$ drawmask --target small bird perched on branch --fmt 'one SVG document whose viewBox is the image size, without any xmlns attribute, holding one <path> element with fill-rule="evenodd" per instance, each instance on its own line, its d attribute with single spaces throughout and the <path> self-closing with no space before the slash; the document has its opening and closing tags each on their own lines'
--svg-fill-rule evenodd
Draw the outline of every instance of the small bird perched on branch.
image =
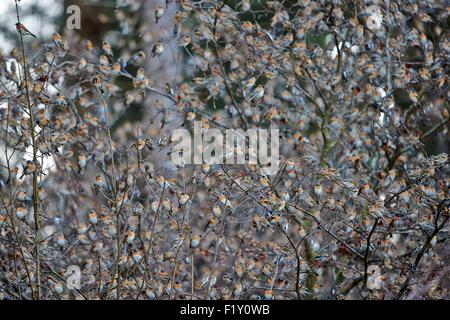
<svg viewBox="0 0 450 320">
<path fill-rule="evenodd" d="M 22 179 L 25 175 L 31 175 L 36 169 L 36 164 L 32 161 L 28 160 L 26 164 L 23 168 L 23 172 L 20 178 L 18 179 Z"/>
<path fill-rule="evenodd" d="M 163 16 L 165 12 L 165 8 L 162 6 L 158 6 L 155 11 L 155 19 L 157 24 L 159 21 Z"/>
<path fill-rule="evenodd" d="M 18 32 L 24 36 L 29 35 L 30 35 L 35 38 L 37 37 L 27 29 L 24 25 L 20 23 L 16 23 L 15 25 Z"/>
</svg>

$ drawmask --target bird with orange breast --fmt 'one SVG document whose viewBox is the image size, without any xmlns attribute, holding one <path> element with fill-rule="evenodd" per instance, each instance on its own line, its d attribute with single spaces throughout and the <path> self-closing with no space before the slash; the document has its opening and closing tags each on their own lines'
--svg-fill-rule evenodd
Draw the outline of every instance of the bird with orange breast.
<svg viewBox="0 0 450 320">
<path fill-rule="evenodd" d="M 37 37 L 27 29 L 24 25 L 20 23 L 16 23 L 15 26 L 16 26 L 16 30 L 22 35 L 24 36 L 29 35 L 35 38 Z"/>
</svg>

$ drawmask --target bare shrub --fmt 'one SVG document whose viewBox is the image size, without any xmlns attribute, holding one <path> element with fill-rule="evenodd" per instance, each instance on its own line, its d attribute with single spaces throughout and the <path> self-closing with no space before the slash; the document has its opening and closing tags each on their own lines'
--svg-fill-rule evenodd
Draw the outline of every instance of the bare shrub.
<svg viewBox="0 0 450 320">
<path fill-rule="evenodd" d="M 116 10 L 119 32 L 109 40 L 97 44 L 69 33 L 36 40 L 22 29 L 17 34 L 20 45 L 0 57 L 1 176 L 0 185 L 0 297 L 11 299 L 430 299 L 449 298 L 449 162 L 448 153 L 449 129 L 448 59 L 450 52 L 448 8 L 444 1 L 248 1 L 163 1 L 144 22 L 151 25 L 170 15 L 169 26 L 158 35 L 132 23 L 147 1 L 131 1 Z M 279 128 L 281 163 L 275 175 L 265 176 L 260 165 L 205 164 L 177 166 L 171 162 L 172 131 L 181 127 L 192 131 L 195 119 L 205 128 L 230 129 Z M 170 54 L 166 64 L 174 80 L 164 78 L 164 69 L 151 68 Z M 130 110 L 139 110 L 139 119 L 129 119 Z M 16 0 L 17 22 L 21 23 L 20 2 Z"/>
</svg>

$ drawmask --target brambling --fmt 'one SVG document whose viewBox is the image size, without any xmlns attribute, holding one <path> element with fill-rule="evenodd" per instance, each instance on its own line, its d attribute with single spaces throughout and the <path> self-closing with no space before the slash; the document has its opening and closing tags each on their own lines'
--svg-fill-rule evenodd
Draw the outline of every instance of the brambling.
<svg viewBox="0 0 450 320">
<path fill-rule="evenodd" d="M 157 298 L 155 292 L 153 290 L 149 289 L 148 288 L 145 292 L 148 299 L 153 300 L 155 300 Z"/>
<path fill-rule="evenodd" d="M 22 207 L 18 207 L 17 209 L 16 207 L 16 217 L 21 220 L 22 220 L 27 217 L 28 212 L 26 208 Z"/>
<path fill-rule="evenodd" d="M 169 179 L 167 179 L 162 176 L 157 176 L 155 179 L 158 184 L 161 188 L 168 188 L 172 187 L 168 180 Z"/>
<path fill-rule="evenodd" d="M 184 122 L 183 122 L 182 126 L 185 126 L 187 122 L 188 123 L 192 124 L 196 117 L 196 114 L 193 112 L 187 112 L 185 118 Z"/>
<path fill-rule="evenodd" d="M 178 281 L 176 281 L 173 286 L 174 291 L 178 293 L 182 293 L 183 289 L 183 287 L 182 283 L 181 283 Z"/>
<path fill-rule="evenodd" d="M 17 194 L 17 200 L 23 202 L 21 201 L 26 201 L 28 199 L 27 194 L 25 191 L 19 191 Z"/>
<path fill-rule="evenodd" d="M 80 234 L 85 234 L 87 232 L 88 228 L 84 223 L 79 223 L 81 224 L 78 224 L 77 228 L 77 232 Z"/>
<path fill-rule="evenodd" d="M 172 212 L 172 204 L 170 200 L 171 199 L 165 198 L 164 198 L 162 202 L 162 204 L 165 210 L 170 211 L 168 212 Z"/>
<path fill-rule="evenodd" d="M 39 201 L 43 201 L 45 198 L 46 194 L 45 190 L 42 186 L 38 186 L 37 191 L 37 193 Z"/>
<path fill-rule="evenodd" d="M 53 52 L 49 51 L 45 53 L 45 59 L 48 64 L 51 65 L 53 64 L 55 59 L 55 54 L 54 56 Z"/>
<path fill-rule="evenodd" d="M 78 156 L 78 159 L 77 164 L 79 169 L 79 173 L 81 173 L 81 172 L 85 167 L 87 162 L 86 155 L 84 153 L 80 153 Z"/>
<path fill-rule="evenodd" d="M 193 248 L 197 248 L 199 246 L 201 238 L 200 235 L 196 234 L 193 234 L 191 237 L 190 243 L 190 247 Z"/>
<path fill-rule="evenodd" d="M 121 65 L 118 63 L 114 63 L 111 68 L 111 72 L 114 76 L 115 75 L 121 74 L 120 73 L 122 69 Z"/>
<path fill-rule="evenodd" d="M 91 209 L 92 210 L 89 210 L 88 214 L 88 218 L 89 222 L 93 225 L 96 225 L 98 221 L 98 217 L 96 211 Z"/>
<path fill-rule="evenodd" d="M 165 92 L 168 94 L 173 96 L 174 94 L 174 90 L 170 84 L 168 83 L 166 83 L 165 86 Z"/>
<path fill-rule="evenodd" d="M 241 282 L 237 282 L 234 284 L 233 291 L 233 295 L 234 297 L 239 298 L 239 297 L 243 291 L 243 286 Z"/>
<path fill-rule="evenodd" d="M 144 63 L 146 56 L 145 52 L 141 50 L 132 56 L 131 61 L 132 63 L 140 65 L 140 64 Z"/>
<path fill-rule="evenodd" d="M 157 41 L 155 45 L 152 50 L 152 57 L 159 56 L 161 56 L 163 53 L 165 48 L 164 47 L 161 41 Z"/>
<path fill-rule="evenodd" d="M 204 174 L 208 174 L 210 170 L 210 165 L 207 163 L 205 163 L 201 165 L 201 169 Z"/>
<path fill-rule="evenodd" d="M 117 234 L 117 230 L 115 226 L 113 225 L 115 224 L 109 224 L 107 228 L 107 235 L 109 235 L 111 237 L 115 237 Z"/>
<path fill-rule="evenodd" d="M 244 99 L 247 95 L 247 92 L 253 88 L 256 82 L 256 78 L 254 77 L 252 77 L 247 80 L 246 79 L 243 83 L 244 92 L 243 90 Z"/>
<path fill-rule="evenodd" d="M 150 206 L 152 211 L 155 213 L 157 213 L 159 208 L 160 208 L 160 202 L 158 201 L 153 201 Z"/>
<path fill-rule="evenodd" d="M 266 300 L 272 300 L 273 298 L 273 290 L 271 289 L 266 289 L 264 292 L 264 296 Z"/>
<path fill-rule="evenodd" d="M 50 149 L 48 145 L 44 139 L 39 139 L 38 144 L 38 150 L 44 155 L 46 155 L 50 153 Z"/>
<path fill-rule="evenodd" d="M 20 178 L 18 179 L 22 179 L 25 175 L 29 175 L 34 173 L 36 169 L 36 164 L 32 161 L 28 160 L 24 167 L 23 168 L 23 172 Z"/>
<path fill-rule="evenodd" d="M 27 29 L 24 25 L 20 23 L 16 23 L 15 26 L 16 26 L 16 30 L 23 36 L 30 35 L 35 38 L 37 37 Z"/>
<path fill-rule="evenodd" d="M 9 176 L 6 182 L 6 184 L 9 184 L 11 180 L 14 180 L 17 176 L 19 169 L 17 166 L 12 168 L 11 168 L 9 172 Z"/>
<path fill-rule="evenodd" d="M 59 233 L 56 236 L 56 243 L 61 247 L 65 247 L 66 243 L 67 243 L 65 238 L 64 235 L 65 234 Z"/>
<path fill-rule="evenodd" d="M 183 47 L 187 47 L 192 41 L 191 37 L 188 35 L 186 35 L 182 37 L 180 44 Z"/>
<path fill-rule="evenodd" d="M 172 245 L 173 248 L 177 248 L 179 247 L 183 244 L 184 240 L 184 236 L 181 234 L 180 234 L 173 240 Z"/>
<path fill-rule="evenodd" d="M 138 264 L 142 259 L 143 256 L 141 251 L 134 251 L 132 254 L 132 258 L 134 261 L 134 262 Z"/>
<path fill-rule="evenodd" d="M 113 55 L 112 47 L 110 43 L 107 41 L 103 41 L 102 46 L 103 51 L 104 51 L 107 55 L 112 57 Z"/>
<path fill-rule="evenodd" d="M 85 45 L 85 47 L 87 51 L 91 51 L 93 48 L 93 44 L 90 40 L 86 40 Z"/>
<path fill-rule="evenodd" d="M 210 218 L 207 223 L 204 230 L 206 231 L 207 230 L 216 226 L 218 222 L 219 221 L 215 218 Z"/>
<path fill-rule="evenodd" d="M 212 210 L 213 214 L 216 218 L 220 218 L 222 214 L 222 211 L 220 207 L 221 206 L 215 205 Z"/>
<path fill-rule="evenodd" d="M 60 281 L 58 282 L 56 282 L 53 287 L 54 291 L 59 295 L 61 295 L 64 291 L 64 287 L 62 282 Z"/>
<path fill-rule="evenodd" d="M 104 55 L 100 55 L 99 60 L 99 64 L 103 66 L 109 65 L 109 61 L 108 57 Z"/>
<path fill-rule="evenodd" d="M 258 100 L 264 97 L 265 91 L 264 87 L 261 84 L 257 86 L 253 92 L 253 94 L 251 96 L 251 100 Z"/>
<path fill-rule="evenodd" d="M 66 101 L 65 96 L 59 93 L 57 93 L 55 97 L 55 103 L 59 106 L 65 106 L 67 105 Z"/>
<path fill-rule="evenodd" d="M 90 242 L 86 234 L 79 234 L 77 238 L 78 238 L 78 240 L 81 244 L 86 245 L 90 243 Z"/>
<path fill-rule="evenodd" d="M 134 240 L 136 235 L 134 231 L 134 230 L 131 229 L 129 230 L 125 233 L 125 237 L 124 239 L 127 244 L 132 244 Z"/>
<path fill-rule="evenodd" d="M 165 8 L 162 6 L 158 6 L 155 11 L 155 19 L 157 24 L 159 21 L 163 16 L 165 12 Z"/>
<path fill-rule="evenodd" d="M 190 197 L 185 193 L 179 193 L 181 194 L 177 194 L 178 198 L 178 200 L 180 207 L 184 205 L 189 201 Z"/>
<path fill-rule="evenodd" d="M 138 139 L 136 142 L 131 145 L 131 149 L 137 149 L 139 151 L 143 150 L 146 145 L 146 140 L 144 139 Z"/>
<path fill-rule="evenodd" d="M 80 58 L 77 65 L 77 69 L 80 70 L 80 71 L 85 69 L 87 65 L 87 63 L 86 59 L 82 57 L 83 58 Z"/>
<path fill-rule="evenodd" d="M 101 175 L 97 175 L 94 179 L 94 183 L 93 183 L 95 188 L 97 189 L 101 189 L 105 188 L 106 184 L 104 179 Z"/>
<path fill-rule="evenodd" d="M 225 195 L 221 194 L 218 197 L 219 201 L 224 205 L 227 207 L 232 207 L 232 205 L 230 201 L 229 201 Z"/>
<path fill-rule="evenodd" d="M 64 51 L 68 50 L 66 48 L 66 44 L 63 40 L 61 35 L 58 33 L 54 33 L 52 36 L 52 41 L 55 47 L 58 47 Z"/>
</svg>

